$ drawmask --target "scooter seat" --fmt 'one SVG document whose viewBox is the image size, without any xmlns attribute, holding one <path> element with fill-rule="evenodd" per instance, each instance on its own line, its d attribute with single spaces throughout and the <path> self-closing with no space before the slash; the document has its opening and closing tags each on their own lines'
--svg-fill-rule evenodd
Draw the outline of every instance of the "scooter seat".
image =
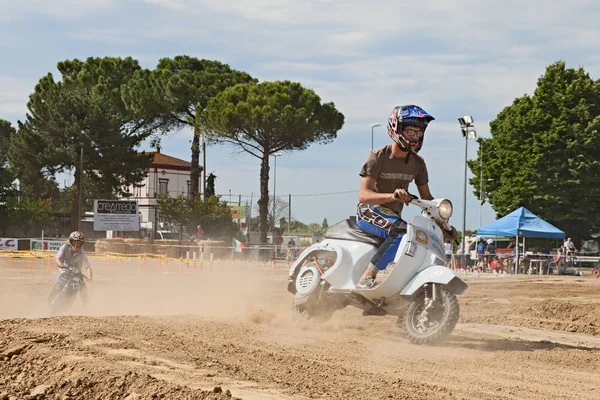
<svg viewBox="0 0 600 400">
<path fill-rule="evenodd" d="M 383 243 L 384 239 L 374 235 L 372 235 L 360 229 L 356 223 L 350 219 L 346 219 L 331 227 L 325 234 L 325 238 L 343 240 L 348 240 L 368 243 L 378 247 Z"/>
</svg>

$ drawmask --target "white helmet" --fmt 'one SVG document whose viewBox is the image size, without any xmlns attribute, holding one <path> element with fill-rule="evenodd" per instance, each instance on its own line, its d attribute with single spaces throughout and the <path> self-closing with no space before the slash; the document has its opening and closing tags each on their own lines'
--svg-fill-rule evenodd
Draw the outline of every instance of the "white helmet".
<svg viewBox="0 0 600 400">
<path fill-rule="evenodd" d="M 487 242 L 488 245 L 493 243 L 493 239 L 488 239 Z"/>
</svg>

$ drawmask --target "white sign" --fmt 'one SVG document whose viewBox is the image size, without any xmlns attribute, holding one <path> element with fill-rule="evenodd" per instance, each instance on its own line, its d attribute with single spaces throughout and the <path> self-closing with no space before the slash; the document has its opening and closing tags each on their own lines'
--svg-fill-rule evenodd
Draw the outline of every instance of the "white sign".
<svg viewBox="0 0 600 400">
<path fill-rule="evenodd" d="M 7 238 L 0 238 L 0 250 L 14 250 L 14 251 L 18 250 L 18 243 L 17 239 Z"/>
<path fill-rule="evenodd" d="M 94 200 L 94 231 L 139 231 L 140 227 L 140 222 L 138 209 L 138 205 L 136 201 L 122 200 Z"/>
<path fill-rule="evenodd" d="M 62 245 L 66 243 L 66 240 L 48 240 L 34 239 L 30 239 L 30 250 L 34 250 L 41 251 L 42 249 L 45 251 L 58 251 Z"/>
</svg>

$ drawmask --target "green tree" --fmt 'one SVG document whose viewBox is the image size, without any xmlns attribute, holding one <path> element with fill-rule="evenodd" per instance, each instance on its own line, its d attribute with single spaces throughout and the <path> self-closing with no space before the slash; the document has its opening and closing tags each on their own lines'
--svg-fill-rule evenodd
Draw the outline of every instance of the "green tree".
<svg viewBox="0 0 600 400">
<path fill-rule="evenodd" d="M 88 58 L 85 62 L 76 59 L 59 62 L 57 67 L 61 75 L 62 81 L 55 81 L 51 73 L 39 81 L 29 99 L 27 117 L 24 123 L 19 122 L 19 130 L 11 142 L 9 158 L 19 178 L 33 186 L 41 180 L 51 179 L 57 172 L 74 171 L 75 188 L 79 188 L 80 174 L 80 152 L 83 147 L 85 179 L 106 198 L 125 193 L 128 186 L 142 180 L 146 174 L 146 169 L 151 161 L 151 155 L 137 154 L 136 147 L 151 134 L 154 128 L 152 117 L 132 116 L 121 99 L 122 88 L 140 68 L 137 62 L 131 58 Z M 78 207 L 78 189 L 73 194 L 71 214 L 72 229 L 76 227 L 81 211 Z"/>
<path fill-rule="evenodd" d="M 581 239 L 600 231 L 600 204 L 597 200 L 600 195 L 600 94 L 600 81 L 592 79 L 583 69 L 566 68 L 563 61 L 551 64 L 538 80 L 533 96 L 524 95 L 502 110 L 490 124 L 492 138 L 480 140 L 478 158 L 483 156 L 483 178 L 486 185 L 484 197 L 488 199 L 499 218 L 522 205 L 565 231 L 568 235 Z M 475 194 L 479 196 L 480 164 L 478 160 L 469 160 L 469 166 L 474 176 L 470 182 L 475 188 Z"/>
<path fill-rule="evenodd" d="M 35 226 L 44 228 L 48 225 L 54 222 L 55 219 L 51 209 L 49 200 L 44 200 L 27 197 L 20 201 L 15 197 L 8 199 L 6 206 L 8 216 L 10 220 L 10 224 L 21 227 L 27 236 Z"/>
<path fill-rule="evenodd" d="M 240 84 L 225 90 L 210 101 L 204 114 L 208 131 L 215 142 L 231 144 L 259 159 L 261 163 L 260 174 L 260 198 L 258 202 L 260 219 L 260 241 L 265 243 L 268 229 L 269 177 L 269 157 L 279 151 L 305 150 L 313 143 L 328 143 L 335 139 L 344 122 L 344 116 L 335 107 L 333 103 L 322 104 L 318 95 L 312 90 L 304 88 L 298 83 L 287 81 L 268 82 Z"/>
<path fill-rule="evenodd" d="M 0 119 L 0 203 L 5 202 L 8 197 L 15 194 L 15 187 L 14 185 L 15 177 L 8 164 L 8 153 L 11 137 L 15 134 L 16 130 L 12 126 L 10 122 Z"/>
<path fill-rule="evenodd" d="M 192 212 L 188 226 L 191 229 L 195 228 L 198 224 L 202 225 L 205 232 L 205 237 L 220 238 L 230 238 L 234 236 L 238 233 L 238 227 L 231 217 L 231 211 L 228 203 L 220 198 L 220 196 L 212 196 L 207 199 L 202 200 L 199 196 L 190 201 L 192 205 Z"/>
<path fill-rule="evenodd" d="M 215 182 L 217 177 L 214 173 L 210 173 L 207 178 L 206 181 L 206 186 L 205 199 L 207 199 L 213 196 L 215 196 Z"/>
<path fill-rule="evenodd" d="M 177 56 L 172 59 L 166 58 L 160 59 L 155 70 L 141 70 L 137 72 L 134 79 L 128 84 L 123 97 L 129 108 L 140 115 L 150 115 L 157 116 L 161 122 L 159 130 L 164 133 L 174 129 L 178 130 L 187 127 L 192 127 L 194 131 L 191 149 L 191 153 L 190 193 L 192 198 L 197 197 L 200 173 L 199 166 L 200 142 L 203 126 L 203 121 L 200 117 L 209 100 L 226 88 L 240 83 L 254 80 L 249 74 L 231 69 L 228 65 L 215 61 L 195 58 L 187 56 Z"/>
<path fill-rule="evenodd" d="M 321 225 L 322 229 L 327 230 L 329 226 L 328 223 L 327 218 L 324 218 L 324 219 Z"/>
<path fill-rule="evenodd" d="M 228 204 L 217 196 L 212 196 L 204 200 L 200 196 L 191 199 L 182 194 L 177 197 L 162 197 L 158 199 L 158 205 L 162 218 L 167 222 L 176 226 L 181 239 L 185 231 L 189 234 L 195 231 L 196 225 L 202 225 L 206 237 L 219 238 L 230 238 L 234 236 L 237 231 L 237 225 L 232 221 L 230 209 Z"/>
<path fill-rule="evenodd" d="M 176 227 L 180 239 L 181 239 L 186 225 L 190 218 L 191 210 L 190 202 L 186 196 L 182 194 L 176 197 L 169 197 L 165 195 L 157 200 L 158 208 L 162 219 Z"/>
</svg>

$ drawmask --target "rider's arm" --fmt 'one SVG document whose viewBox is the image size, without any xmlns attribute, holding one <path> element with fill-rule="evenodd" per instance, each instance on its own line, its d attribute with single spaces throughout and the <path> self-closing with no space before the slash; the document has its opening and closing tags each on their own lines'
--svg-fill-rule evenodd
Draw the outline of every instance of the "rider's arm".
<svg viewBox="0 0 600 400">
<path fill-rule="evenodd" d="M 56 264 L 56 265 L 58 268 L 62 268 L 64 261 L 65 245 L 62 245 L 57 252 L 55 260 Z"/>
<path fill-rule="evenodd" d="M 85 269 L 87 272 L 88 278 L 91 280 L 93 276 L 93 274 L 90 261 L 86 253 L 83 253 L 82 256 L 82 265 Z"/>
<path fill-rule="evenodd" d="M 434 198 L 431 193 L 429 187 L 427 183 L 421 186 L 417 186 L 418 191 L 421 199 L 428 200 L 433 200 Z"/>
<path fill-rule="evenodd" d="M 378 193 L 374 191 L 375 186 L 376 182 L 375 179 L 368 177 L 363 177 L 360 182 L 360 186 L 358 194 L 358 199 L 360 203 L 364 203 L 372 205 L 379 205 L 395 201 L 392 193 Z"/>
</svg>

